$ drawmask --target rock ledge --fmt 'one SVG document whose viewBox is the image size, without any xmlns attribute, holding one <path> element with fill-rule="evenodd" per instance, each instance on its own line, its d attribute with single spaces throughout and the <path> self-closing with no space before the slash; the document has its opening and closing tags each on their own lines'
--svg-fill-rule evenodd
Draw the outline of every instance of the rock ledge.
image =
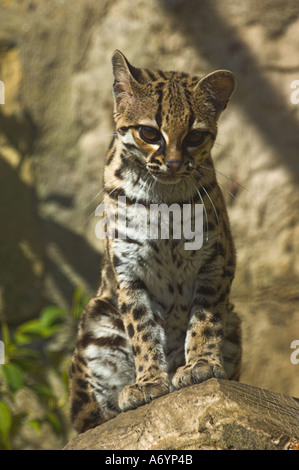
<svg viewBox="0 0 299 470">
<path fill-rule="evenodd" d="M 134 410 L 122 413 L 112 420 L 100 426 L 75 437 L 65 446 L 65 450 L 191 450 L 199 449 L 274 450 L 295 448 L 299 440 L 299 399 L 266 390 L 241 383 L 215 379 L 211 379 L 206 382 L 177 391 L 155 400 L 149 404 Z"/>
</svg>

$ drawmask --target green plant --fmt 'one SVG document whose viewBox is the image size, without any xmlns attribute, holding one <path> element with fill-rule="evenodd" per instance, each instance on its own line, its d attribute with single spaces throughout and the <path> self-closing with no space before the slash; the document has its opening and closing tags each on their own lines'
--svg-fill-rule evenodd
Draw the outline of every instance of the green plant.
<svg viewBox="0 0 299 470">
<path fill-rule="evenodd" d="M 71 308 L 69 311 L 57 306 L 48 306 L 43 309 L 38 317 L 21 324 L 12 333 L 5 322 L 1 324 L 1 330 L 2 340 L 5 346 L 5 363 L 0 366 L 0 449 L 13 449 L 13 440 L 24 422 L 28 424 L 38 432 L 43 422 L 49 423 L 56 434 L 63 435 L 65 431 L 63 411 L 67 406 L 68 398 L 68 371 L 71 346 L 68 340 L 62 341 L 56 340 L 63 335 L 72 336 L 72 330 L 75 331 L 78 320 L 86 303 L 87 299 L 83 296 L 82 289 L 78 288 L 74 294 Z M 32 418 L 30 411 L 14 412 L 14 395 L 22 389 L 29 389 L 35 394 L 44 414 L 38 418 Z M 60 393 L 57 393 L 57 384 L 58 380 L 60 385 Z"/>
</svg>

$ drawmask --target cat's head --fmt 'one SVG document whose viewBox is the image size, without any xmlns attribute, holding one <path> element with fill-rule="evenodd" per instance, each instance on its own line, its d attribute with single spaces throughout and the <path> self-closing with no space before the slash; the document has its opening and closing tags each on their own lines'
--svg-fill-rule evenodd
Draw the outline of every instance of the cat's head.
<svg viewBox="0 0 299 470">
<path fill-rule="evenodd" d="M 112 58 L 114 78 L 114 84 L 113 88 L 115 105 L 114 114 L 118 134 L 127 148 L 131 150 L 134 157 L 142 165 L 159 181 L 165 183 L 175 183 L 182 178 L 187 178 L 203 164 L 209 155 L 217 133 L 217 121 L 221 112 L 225 109 L 226 105 L 236 86 L 236 82 L 232 72 L 225 70 L 219 70 L 211 73 L 202 78 L 192 77 L 184 73 L 154 71 L 133 67 L 120 51 L 115 51 Z"/>
</svg>

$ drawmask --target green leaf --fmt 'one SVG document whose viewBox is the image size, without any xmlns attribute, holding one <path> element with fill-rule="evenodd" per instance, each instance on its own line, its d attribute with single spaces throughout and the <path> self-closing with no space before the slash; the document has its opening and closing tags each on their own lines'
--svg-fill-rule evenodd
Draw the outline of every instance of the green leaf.
<svg viewBox="0 0 299 470">
<path fill-rule="evenodd" d="M 34 319 L 26 322 L 18 326 L 14 334 L 14 338 L 15 342 L 19 345 L 22 345 L 30 343 L 35 339 L 37 339 L 41 337 L 42 336 L 41 331 L 42 330 L 39 319 Z"/>
<path fill-rule="evenodd" d="M 12 421 L 12 417 L 11 412 L 7 405 L 4 402 L 0 401 L 0 432 L 4 439 L 6 440 L 9 434 L 10 428 L 11 430 Z"/>
<path fill-rule="evenodd" d="M 41 352 L 32 350 L 26 347 L 18 347 L 18 349 L 11 355 L 10 360 L 10 364 L 15 364 L 20 368 L 23 373 L 24 377 L 24 383 L 25 381 L 25 376 L 27 380 L 28 374 L 35 376 L 39 374 L 43 370 L 44 364 L 41 357 Z"/>
<path fill-rule="evenodd" d="M 15 342 L 19 345 L 27 344 L 37 339 L 46 339 L 54 335 L 58 330 L 61 324 L 63 317 L 65 314 L 63 310 L 59 307 L 54 306 L 50 306 L 44 308 L 41 313 L 39 318 L 30 320 L 22 324 L 17 328 L 15 332 L 14 337 Z"/>
<path fill-rule="evenodd" d="M 55 325 L 59 325 L 65 315 L 65 311 L 61 308 L 57 306 L 48 306 L 43 309 L 40 315 L 40 321 L 41 327 L 46 329 Z"/>
<path fill-rule="evenodd" d="M 18 347 L 11 355 L 11 362 L 18 363 L 18 366 L 19 364 L 21 368 L 23 368 L 26 362 L 29 361 L 35 361 L 39 358 L 41 357 L 41 353 L 38 350 L 27 347 L 21 346 L 23 347 Z"/>
<path fill-rule="evenodd" d="M 88 301 L 88 298 L 83 297 L 83 291 L 82 287 L 79 287 L 75 290 L 72 301 L 71 314 L 72 317 L 77 320 L 79 319 L 84 309 L 84 308 Z"/>
<path fill-rule="evenodd" d="M 18 365 L 11 363 L 6 364 L 2 365 L 2 371 L 7 383 L 9 387 L 12 391 L 15 391 L 19 389 L 23 386 L 23 375 L 22 371 Z"/>
<path fill-rule="evenodd" d="M 6 323 L 4 321 L 1 325 L 1 334 L 2 338 L 1 338 L 5 346 L 5 348 L 8 348 L 11 343 L 11 337 L 9 329 Z"/>
<path fill-rule="evenodd" d="M 56 397 L 53 390 L 47 385 L 39 383 L 35 383 L 28 385 L 31 389 L 35 391 L 35 393 L 40 397 L 38 398 L 56 399 Z"/>
<path fill-rule="evenodd" d="M 29 420 L 28 423 L 38 434 L 40 431 L 41 425 L 41 421 L 37 419 L 31 419 L 33 420 Z"/>
<path fill-rule="evenodd" d="M 64 386 L 67 391 L 69 390 L 69 368 L 65 369 L 67 370 L 62 371 L 61 375 L 61 379 Z"/>
</svg>

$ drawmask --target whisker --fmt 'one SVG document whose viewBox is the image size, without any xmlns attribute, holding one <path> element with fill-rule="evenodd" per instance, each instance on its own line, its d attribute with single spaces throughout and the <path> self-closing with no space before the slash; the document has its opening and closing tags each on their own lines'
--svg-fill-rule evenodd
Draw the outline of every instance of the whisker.
<svg viewBox="0 0 299 470">
<path fill-rule="evenodd" d="M 111 190 L 109 194 L 106 194 L 100 204 L 102 204 L 105 200 L 108 197 L 116 190 L 120 187 L 124 186 L 122 181 L 121 183 Z M 87 218 L 85 221 L 86 222 L 88 222 L 94 214 L 94 210 Z M 95 200 L 99 195 L 100 194 L 105 190 L 105 186 L 98 194 L 94 199 Z M 130 183 L 130 182 L 123 188 L 125 189 L 129 187 Z M 119 181 L 115 179 L 114 181 Z"/>
<path fill-rule="evenodd" d="M 217 139 L 214 143 L 214 147 L 215 146 L 221 147 L 219 146 L 224 147 L 225 144 L 222 143 L 217 141 Z"/>
<path fill-rule="evenodd" d="M 105 187 L 103 187 L 96 195 L 94 198 L 85 205 L 81 206 L 80 209 L 85 209 L 91 205 L 103 192 L 105 189 Z M 115 179 L 114 182 L 119 180 L 117 179 Z M 117 186 L 117 189 L 119 186 L 121 185 Z M 104 196 L 107 197 L 107 196 L 108 195 Z M 128 157 L 123 157 L 126 158 Z"/>
<path fill-rule="evenodd" d="M 208 192 L 205 187 L 201 184 L 200 180 L 198 180 L 198 183 L 201 187 L 205 193 L 209 200 L 213 208 L 217 222 L 218 226 L 218 242 L 219 244 L 220 230 L 220 223 L 218 214 L 215 206 Z M 202 175 L 198 171 L 194 169 L 193 171 L 194 171 L 200 175 L 201 177 Z"/>
<path fill-rule="evenodd" d="M 103 187 L 96 195 L 92 200 L 85 205 L 81 206 L 80 209 L 86 209 L 88 207 L 101 195 L 105 188 Z"/>
<path fill-rule="evenodd" d="M 157 181 L 158 183 L 157 179 L 153 178 L 153 188 L 152 188 L 154 191 L 156 184 L 157 186 Z"/>
<path fill-rule="evenodd" d="M 147 175 L 145 180 L 144 180 L 142 185 L 139 188 L 138 194 L 137 195 L 135 204 L 138 204 L 140 199 L 141 199 L 143 191 L 144 191 L 144 187 L 146 186 L 148 181 L 149 175 Z"/>
<path fill-rule="evenodd" d="M 208 241 L 209 237 L 208 217 L 205 205 L 201 194 L 193 179 L 192 177 L 192 181 L 200 198 L 201 202 L 202 203 L 205 216 L 206 224 L 206 241 Z"/>
<path fill-rule="evenodd" d="M 218 181 L 217 180 L 217 184 L 227 192 L 228 192 L 229 195 L 236 200 L 237 200 L 237 197 L 222 184 Z M 209 186 L 212 191 L 212 185 L 211 187 L 210 183 L 207 183 Z M 200 173 L 195 170 L 193 171 L 197 172 L 199 175 Z"/>
<path fill-rule="evenodd" d="M 91 205 L 103 192 L 105 189 L 105 187 L 103 187 L 96 195 L 94 198 L 85 205 L 81 206 L 80 209 L 85 209 Z M 115 179 L 114 182 L 119 180 L 117 179 Z M 125 158 L 127 158 L 126 156 Z"/>
<path fill-rule="evenodd" d="M 234 199 L 237 200 L 237 198 L 233 193 L 228 190 L 227 190 L 228 194 Z M 224 185 L 223 185 L 218 182 L 218 183 L 223 189 L 227 189 L 224 187 Z"/>
<path fill-rule="evenodd" d="M 199 167 L 210 171 L 214 171 L 224 177 L 236 184 L 246 191 L 252 196 L 254 196 L 248 189 L 238 182 L 231 177 L 221 172 L 221 171 L 214 168 L 207 167 L 203 165 L 199 165 Z M 231 193 L 230 193 L 231 195 L 233 194 Z"/>
<path fill-rule="evenodd" d="M 124 155 L 122 156 L 122 160 L 123 160 L 127 159 L 132 158 L 132 159 L 134 162 L 137 158 L 137 156 L 131 153 L 130 153 L 126 155 Z M 132 157 L 133 155 L 134 159 Z"/>
<path fill-rule="evenodd" d="M 220 234 L 220 224 L 218 214 L 215 206 L 208 192 L 200 182 L 199 183 L 201 187 L 204 191 L 210 202 L 213 208 L 217 222 L 218 226 L 218 242 L 219 244 Z"/>
</svg>

